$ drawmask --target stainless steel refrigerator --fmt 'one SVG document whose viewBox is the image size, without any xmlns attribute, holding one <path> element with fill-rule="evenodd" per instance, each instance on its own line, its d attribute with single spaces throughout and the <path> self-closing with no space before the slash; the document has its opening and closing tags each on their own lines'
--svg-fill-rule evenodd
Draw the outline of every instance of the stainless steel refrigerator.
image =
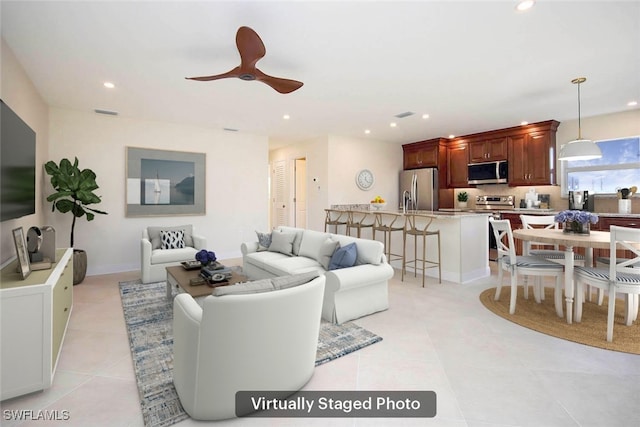
<svg viewBox="0 0 640 427">
<path fill-rule="evenodd" d="M 400 172 L 400 192 L 399 201 L 403 207 L 408 210 L 438 210 L 438 172 L 437 168 L 425 168 L 423 169 L 407 170 Z"/>
</svg>

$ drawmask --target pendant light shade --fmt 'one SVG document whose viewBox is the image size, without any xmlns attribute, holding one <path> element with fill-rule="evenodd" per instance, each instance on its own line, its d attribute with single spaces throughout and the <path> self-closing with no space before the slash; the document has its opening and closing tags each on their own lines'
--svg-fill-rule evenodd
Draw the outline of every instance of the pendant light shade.
<svg viewBox="0 0 640 427">
<path fill-rule="evenodd" d="M 577 84 L 578 88 L 578 138 L 562 145 L 558 157 L 559 160 L 588 160 L 600 158 L 603 156 L 600 148 L 597 144 L 590 140 L 581 138 L 581 119 L 580 96 L 580 84 L 585 82 L 587 78 L 581 77 L 570 81 L 574 84 Z"/>
</svg>

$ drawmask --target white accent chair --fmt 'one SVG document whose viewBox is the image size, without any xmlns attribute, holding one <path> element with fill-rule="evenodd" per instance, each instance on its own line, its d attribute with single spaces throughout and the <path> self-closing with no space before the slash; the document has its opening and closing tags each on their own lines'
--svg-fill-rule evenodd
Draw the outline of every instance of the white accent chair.
<svg viewBox="0 0 640 427">
<path fill-rule="evenodd" d="M 616 293 L 622 293 L 626 295 L 625 325 L 631 326 L 632 322 L 637 320 L 638 314 L 640 290 L 640 269 L 633 267 L 640 263 L 640 229 L 615 226 L 610 226 L 610 262 L 608 268 L 593 268 L 577 266 L 574 270 L 574 279 L 576 283 L 576 310 L 575 319 L 577 323 L 581 320 L 584 289 L 586 284 L 608 292 L 608 314 L 606 338 L 610 343 L 613 339 L 613 333 L 616 297 Z M 631 251 L 635 256 L 623 261 L 617 257 L 616 251 L 621 249 Z"/>
<path fill-rule="evenodd" d="M 142 233 L 141 244 L 141 266 L 142 282 L 145 283 L 157 282 L 166 280 L 166 267 L 178 265 L 184 261 L 190 261 L 195 259 L 195 254 L 200 250 L 206 248 L 206 238 L 193 233 L 194 228 L 191 224 L 181 226 L 151 226 L 144 229 Z M 161 236 L 161 231 L 174 231 L 177 230 L 184 230 L 184 237 L 185 247 L 178 249 L 162 249 Z"/>
<path fill-rule="evenodd" d="M 555 277 L 555 285 L 554 300 L 556 312 L 559 317 L 563 317 L 562 304 L 562 278 L 564 274 L 564 267 L 560 264 L 535 256 L 516 256 L 513 234 L 509 220 L 497 220 L 490 217 L 489 220 L 497 243 L 499 276 L 494 300 L 499 300 L 500 296 L 503 278 L 503 271 L 509 271 L 511 276 L 510 314 L 515 314 L 517 291 L 517 279 L 518 273 L 525 275 L 524 290 L 524 297 L 528 298 L 528 291 L 527 276 L 538 276 L 534 290 L 535 301 L 539 303 L 544 290 L 542 278 L 546 276 Z M 506 244 L 502 239 L 506 237 Z"/>
<path fill-rule="evenodd" d="M 325 282 L 325 276 L 320 276 L 306 284 L 282 290 L 252 294 L 216 296 L 209 296 L 204 299 L 202 309 L 188 293 L 178 294 L 174 300 L 173 334 L 174 368 L 174 384 L 183 407 L 192 418 L 199 420 L 218 420 L 236 417 L 235 394 L 239 391 L 290 391 L 284 395 L 300 390 L 314 373 Z"/>
</svg>

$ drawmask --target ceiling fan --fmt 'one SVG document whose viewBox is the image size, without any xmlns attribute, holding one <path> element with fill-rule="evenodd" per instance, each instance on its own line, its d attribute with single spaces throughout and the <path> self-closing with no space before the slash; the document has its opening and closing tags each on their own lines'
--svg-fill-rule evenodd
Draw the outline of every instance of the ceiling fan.
<svg viewBox="0 0 640 427">
<path fill-rule="evenodd" d="M 253 29 L 243 26 L 238 29 L 236 37 L 236 43 L 241 59 L 241 64 L 230 71 L 222 74 L 198 77 L 187 77 L 187 79 L 202 81 L 209 81 L 234 77 L 247 81 L 257 80 L 270 86 L 278 92 L 283 94 L 292 92 L 303 86 L 303 83 L 298 81 L 270 76 L 262 72 L 256 67 L 256 63 L 265 56 L 266 52 L 264 44 L 256 32 Z"/>
</svg>

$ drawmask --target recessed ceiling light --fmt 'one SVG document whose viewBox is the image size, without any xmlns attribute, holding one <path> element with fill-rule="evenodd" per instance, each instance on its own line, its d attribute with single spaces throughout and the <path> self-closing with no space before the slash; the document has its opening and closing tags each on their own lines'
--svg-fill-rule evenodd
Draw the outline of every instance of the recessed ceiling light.
<svg viewBox="0 0 640 427">
<path fill-rule="evenodd" d="M 535 4 L 535 0 L 522 0 L 521 2 L 520 0 L 516 6 L 516 10 L 521 11 L 525 11 L 531 9 Z"/>
<path fill-rule="evenodd" d="M 529 124 L 529 122 L 527 121 L 522 121 L 520 124 L 524 126 L 525 125 Z"/>
<path fill-rule="evenodd" d="M 366 134 L 370 134 L 372 132 L 368 129 L 367 129 L 363 132 Z"/>
<path fill-rule="evenodd" d="M 115 88 L 115 84 L 111 82 L 105 82 L 103 83 L 104 87 L 111 89 Z"/>
<path fill-rule="evenodd" d="M 450 139 L 456 138 L 455 137 L 455 135 L 451 134 L 447 137 Z"/>
<path fill-rule="evenodd" d="M 636 101 L 631 101 L 627 103 L 627 106 L 633 107 L 631 106 L 637 106 L 638 104 L 638 102 Z"/>
<path fill-rule="evenodd" d="M 290 115 L 286 114 L 284 114 L 283 117 L 284 120 L 288 120 L 290 119 Z"/>
<path fill-rule="evenodd" d="M 427 119 L 429 118 L 429 114 L 423 114 L 422 117 L 423 119 Z"/>
<path fill-rule="evenodd" d="M 397 124 L 395 122 L 391 122 L 393 123 L 390 123 L 390 127 L 397 127 Z"/>
</svg>

